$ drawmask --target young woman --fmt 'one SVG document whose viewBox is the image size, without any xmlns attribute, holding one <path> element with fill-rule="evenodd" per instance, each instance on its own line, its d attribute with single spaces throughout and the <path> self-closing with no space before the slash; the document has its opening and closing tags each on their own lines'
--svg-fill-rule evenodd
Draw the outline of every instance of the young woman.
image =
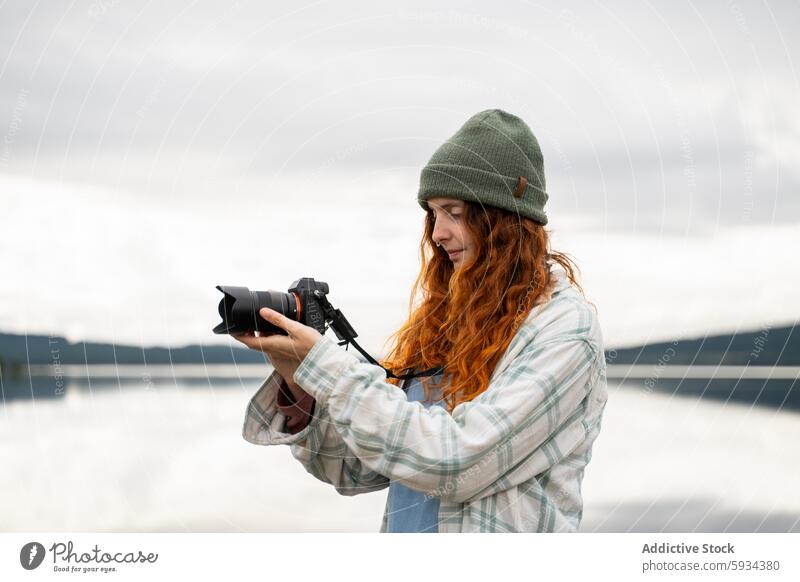
<svg viewBox="0 0 800 582">
<path fill-rule="evenodd" d="M 381 367 L 365 363 L 313 329 L 266 309 L 260 314 L 289 335 L 236 337 L 250 348 L 265 351 L 276 368 L 249 403 L 243 430 L 244 439 L 259 445 L 289 444 L 294 457 L 315 477 L 334 486 L 344 496 L 390 488 L 380 532 L 562 532 L 578 530 L 583 510 L 581 484 L 600 426 L 607 395 L 602 334 L 594 307 L 586 300 L 576 280 L 574 263 L 565 255 L 550 250 L 544 206 L 547 199 L 541 150 L 530 128 L 518 117 L 496 108 L 473 115 L 433 156 L 422 172 L 418 200 L 426 215 L 420 251 L 422 267 L 411 293 L 410 318 L 394 336 L 395 346 L 381 365 L 397 374 L 439 368 L 441 374 L 402 381 L 389 378 Z"/>
</svg>

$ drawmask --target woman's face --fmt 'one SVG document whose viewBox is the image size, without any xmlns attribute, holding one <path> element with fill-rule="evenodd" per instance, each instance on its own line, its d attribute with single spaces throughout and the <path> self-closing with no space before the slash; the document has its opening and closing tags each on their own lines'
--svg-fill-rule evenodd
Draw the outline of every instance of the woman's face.
<svg viewBox="0 0 800 582">
<path fill-rule="evenodd" d="M 432 236 L 434 243 L 438 243 L 448 254 L 456 269 L 472 258 L 474 250 L 474 245 L 466 226 L 466 205 L 464 201 L 452 198 L 439 197 L 427 199 L 427 203 L 434 215 L 435 223 Z"/>
</svg>

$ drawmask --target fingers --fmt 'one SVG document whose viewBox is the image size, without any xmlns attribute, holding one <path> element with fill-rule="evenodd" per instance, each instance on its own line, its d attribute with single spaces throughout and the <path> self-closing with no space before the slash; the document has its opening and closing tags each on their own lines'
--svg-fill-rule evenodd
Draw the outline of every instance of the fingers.
<svg viewBox="0 0 800 582">
<path fill-rule="evenodd" d="M 282 357 L 293 357 L 302 359 L 294 343 L 297 338 L 298 330 L 296 326 L 305 327 L 301 324 L 286 317 L 280 313 L 268 308 L 262 308 L 259 312 L 260 316 L 269 323 L 286 332 L 286 334 L 276 332 L 256 334 L 252 332 L 242 333 L 231 336 L 251 349 Z"/>
<path fill-rule="evenodd" d="M 280 313 L 271 309 L 265 307 L 259 310 L 259 314 L 263 319 L 285 331 L 291 333 L 291 331 L 297 323 L 297 322 L 286 317 Z"/>
<path fill-rule="evenodd" d="M 286 337 L 279 334 L 271 334 L 267 336 L 263 336 L 257 337 L 250 332 L 249 334 L 239 334 L 235 335 L 231 334 L 231 337 L 242 343 L 251 349 L 262 352 L 279 356 L 285 356 L 286 346 L 280 343 L 288 341 Z"/>
<path fill-rule="evenodd" d="M 258 337 L 252 332 L 245 332 L 247 333 L 235 334 L 231 334 L 231 337 L 244 344 L 248 347 L 252 349 L 260 350 L 262 345 L 259 340 L 263 338 Z"/>
</svg>

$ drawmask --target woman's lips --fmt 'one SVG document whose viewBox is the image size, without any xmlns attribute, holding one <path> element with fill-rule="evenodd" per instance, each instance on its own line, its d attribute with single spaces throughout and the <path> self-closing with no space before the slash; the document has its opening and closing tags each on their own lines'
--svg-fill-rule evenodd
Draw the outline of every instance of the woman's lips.
<svg viewBox="0 0 800 582">
<path fill-rule="evenodd" d="M 459 258 L 460 258 L 463 249 L 460 250 L 448 253 L 448 255 L 451 261 L 455 260 Z"/>
</svg>

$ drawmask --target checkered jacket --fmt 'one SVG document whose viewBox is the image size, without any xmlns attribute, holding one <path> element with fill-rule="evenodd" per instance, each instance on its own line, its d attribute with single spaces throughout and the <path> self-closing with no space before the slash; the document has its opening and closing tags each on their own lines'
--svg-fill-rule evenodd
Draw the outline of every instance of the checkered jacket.
<svg viewBox="0 0 800 582">
<path fill-rule="evenodd" d="M 290 445 L 291 454 L 316 478 L 332 485 L 341 495 L 355 495 L 383 489 L 393 480 L 440 499 L 438 532 L 577 532 L 583 512 L 581 484 L 601 422 L 607 396 L 606 370 L 601 329 L 594 309 L 568 281 L 562 269 L 555 268 L 556 285 L 550 300 L 533 307 L 493 372 L 488 388 L 471 401 L 459 404 L 450 414 L 442 407 L 425 408 L 420 402 L 409 402 L 402 388 L 385 382 L 386 374 L 380 367 L 366 363 L 325 335 L 315 344 L 295 372 L 294 381 L 317 400 L 312 421 L 296 435 L 285 432 L 286 417 L 276 407 L 276 395 L 283 378 L 273 371 L 249 402 L 243 428 L 243 438 L 256 445 Z M 388 502 L 379 531 L 386 532 Z"/>
</svg>

